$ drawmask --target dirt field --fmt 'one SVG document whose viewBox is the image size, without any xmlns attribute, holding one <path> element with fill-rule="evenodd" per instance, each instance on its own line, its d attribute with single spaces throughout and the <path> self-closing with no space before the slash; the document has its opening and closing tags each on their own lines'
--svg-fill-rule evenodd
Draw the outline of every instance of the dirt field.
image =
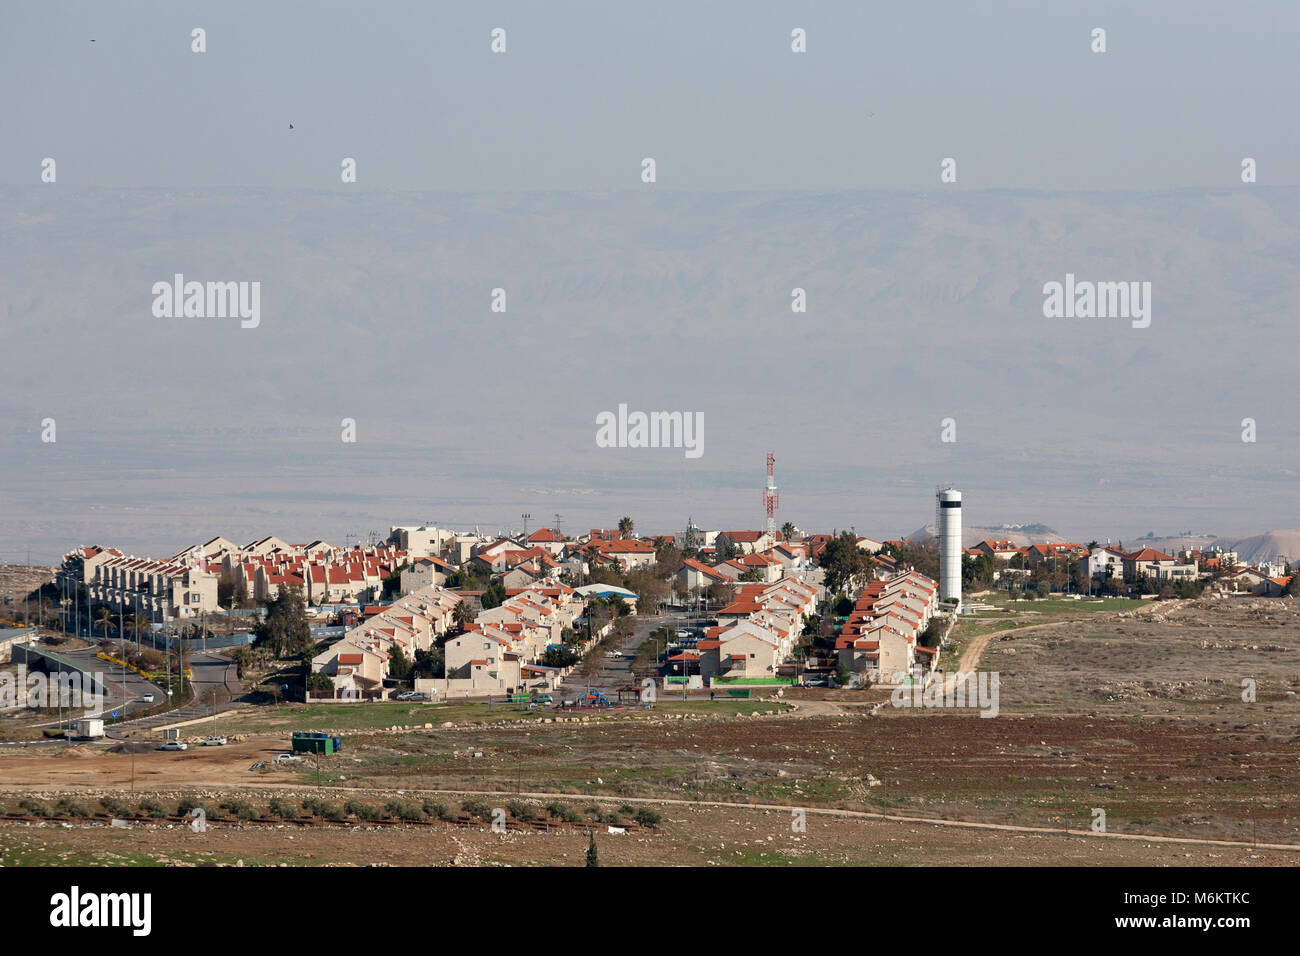
<svg viewBox="0 0 1300 956">
<path fill-rule="evenodd" d="M 973 711 L 894 709 L 886 692 L 788 691 L 789 711 L 770 702 L 698 701 L 623 718 L 544 724 L 533 718 L 474 720 L 472 705 L 454 721 L 429 720 L 437 708 L 329 714 L 295 705 L 227 718 L 230 728 L 259 731 L 226 747 L 134 756 L 135 792 L 244 788 L 253 793 L 321 793 L 339 803 L 360 789 L 380 796 L 431 791 L 489 791 L 505 801 L 515 793 L 656 804 L 666 815 L 662 832 L 601 836 L 602 863 L 735 864 L 989 863 L 1216 864 L 1297 864 L 1300 851 L 1253 849 L 1254 844 L 1300 844 L 1300 705 L 1300 615 L 1293 602 L 1247 601 L 1230 604 L 1167 602 L 1117 612 L 1073 608 L 1017 617 L 1013 624 L 1051 624 L 1021 632 L 980 626 L 964 646 L 973 655 L 981 635 L 989 637 L 976 666 L 1001 674 L 1001 716 L 986 720 Z M 586 838 L 576 833 L 491 833 L 479 828 L 411 827 L 401 833 L 349 824 L 324 829 L 222 828 L 207 835 L 215 846 L 197 845 L 183 828 L 137 827 L 130 834 L 101 827 L 39 825 L 8 819 L 0 823 L 0 849 L 17 863 L 50 854 L 112 862 L 110 856 L 220 863 L 578 863 Z M 0 752 L 0 802 L 10 806 L 25 791 L 91 794 L 131 787 L 131 756 L 74 746 L 64 751 L 10 748 Z M 402 730 L 345 730 L 345 752 L 263 772 L 248 769 L 288 748 L 288 730 L 328 717 L 342 724 L 400 723 Z M 1105 810 L 1107 837 L 1039 831 L 1088 831 L 1096 809 Z M 809 810 L 807 834 L 790 833 L 793 808 Z M 902 821 L 822 814 L 818 810 L 902 816 Z M 1256 680 L 1256 701 L 1243 702 L 1241 680 Z M 1234 841 L 1247 846 L 1158 842 L 1158 838 L 1192 841 Z"/>
<path fill-rule="evenodd" d="M 9 617 L 2 606 L 7 598 L 21 610 L 24 597 L 42 585 L 54 580 L 55 570 L 50 568 L 15 565 L 0 565 L 0 619 Z"/>
<path fill-rule="evenodd" d="M 597 827 L 597 844 L 601 865 L 712 865 L 737 866 L 808 865 L 1106 865 L 1225 866 L 1296 865 L 1297 853 L 1279 850 L 1127 840 L 1056 833 L 1016 833 L 877 820 L 847 819 L 808 813 L 805 833 L 792 832 L 792 814 L 773 810 L 665 805 L 660 830 L 616 835 Z M 583 865 L 588 838 L 582 830 L 492 833 L 487 826 L 456 828 L 433 826 L 382 828 L 361 825 L 322 832 L 292 826 L 215 826 L 199 834 L 183 823 L 160 826 L 133 824 L 129 829 L 41 824 L 0 823 L 0 863 L 6 866 L 29 865 L 181 866 L 300 865 Z"/>
<path fill-rule="evenodd" d="M 1300 727 L 1300 601 L 1234 599 L 1217 601 L 1163 602 L 1121 615 L 1094 620 L 1076 620 L 1021 635 L 1014 630 L 991 637 L 978 669 L 1000 672 L 1002 710 L 1119 715 L 1158 714 L 1193 718 L 1204 717 L 1230 724 L 1268 719 L 1270 733 L 1292 737 Z M 1255 703 L 1242 702 L 1243 679 L 1255 680 Z"/>
</svg>

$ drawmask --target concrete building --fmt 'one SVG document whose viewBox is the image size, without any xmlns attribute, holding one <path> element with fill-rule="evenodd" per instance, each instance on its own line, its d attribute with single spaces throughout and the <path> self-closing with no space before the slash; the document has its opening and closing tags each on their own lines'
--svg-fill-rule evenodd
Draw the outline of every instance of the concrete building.
<svg viewBox="0 0 1300 956">
<path fill-rule="evenodd" d="M 937 493 L 940 563 L 939 601 L 954 601 L 960 607 L 962 580 L 962 493 L 954 489 L 942 489 Z"/>
</svg>

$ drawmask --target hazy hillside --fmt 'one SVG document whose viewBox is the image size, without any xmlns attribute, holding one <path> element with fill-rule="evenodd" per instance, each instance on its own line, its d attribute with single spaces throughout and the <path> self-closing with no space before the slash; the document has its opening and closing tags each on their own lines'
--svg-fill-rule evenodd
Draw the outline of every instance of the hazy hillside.
<svg viewBox="0 0 1300 956">
<path fill-rule="evenodd" d="M 1046 543 L 1062 543 L 1068 540 L 1044 524 L 1037 524 L 1028 525 L 1004 525 L 995 527 L 963 526 L 962 533 L 962 546 L 968 548 L 984 540 L 1011 540 L 1018 546 Z M 924 541 L 935 538 L 938 529 L 933 525 L 927 525 L 907 535 L 909 540 Z"/>
<path fill-rule="evenodd" d="M 1261 561 L 1278 559 L 1284 557 L 1293 564 L 1300 559 L 1300 528 L 1287 530 L 1276 530 L 1237 539 L 1223 545 L 1226 550 L 1236 550 L 1240 561 L 1254 564 Z"/>
<path fill-rule="evenodd" d="M 0 187 L 0 279 L 6 335 L 0 482 L 7 491 L 0 554 L 57 539 L 60 548 L 93 536 L 143 550 L 172 551 L 197 535 L 175 527 L 336 538 L 410 520 L 513 527 L 525 511 L 598 527 L 629 513 L 646 529 L 681 529 L 688 515 L 708 526 L 759 526 L 764 454 L 775 450 L 784 517 L 804 527 L 905 528 L 932 511 L 934 484 L 951 480 L 968 493 L 972 528 L 1020 511 L 1047 516 L 1071 535 L 1118 536 L 1135 527 L 1275 527 L 1293 510 L 1300 422 L 1272 411 L 1294 380 L 1300 275 L 1300 190 L 1272 188 L 1150 193 L 913 192 L 689 193 L 663 189 L 602 193 L 357 193 L 256 190 L 85 189 Z M 1044 319 L 1042 285 L 1065 277 L 1152 282 L 1152 325 L 1134 330 L 1126 319 Z M 704 456 L 688 462 L 679 450 L 597 448 L 594 416 L 619 406 L 703 413 Z M 189 280 L 261 282 L 261 325 L 242 330 L 237 319 L 155 318 L 151 286 L 180 272 Z M 1240 441 L 1242 416 L 1259 418 L 1259 442 Z M 45 417 L 58 420 L 58 445 L 40 442 Z M 343 417 L 357 421 L 357 443 L 339 442 Z M 807 312 L 790 311 L 793 287 L 806 290 Z M 507 312 L 490 311 L 492 289 L 506 290 Z M 941 421 L 956 420 L 956 442 L 940 442 Z"/>
</svg>

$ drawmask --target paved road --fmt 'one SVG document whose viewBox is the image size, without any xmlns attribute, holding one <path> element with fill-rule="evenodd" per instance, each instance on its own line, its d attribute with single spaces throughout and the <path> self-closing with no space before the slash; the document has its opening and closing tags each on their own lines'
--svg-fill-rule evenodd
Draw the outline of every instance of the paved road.
<svg viewBox="0 0 1300 956">
<path fill-rule="evenodd" d="M 575 671 L 562 680 L 559 690 L 559 696 L 566 699 L 573 699 L 586 692 L 589 686 L 601 689 L 608 695 L 633 682 L 631 663 L 637 651 L 654 630 L 667 625 L 675 629 L 686 624 L 689 615 L 678 611 L 670 611 L 657 615 L 638 615 L 635 620 L 633 633 L 618 644 L 618 649 L 624 654 L 623 658 L 605 659 L 599 672 L 590 683 Z"/>
<path fill-rule="evenodd" d="M 216 712 L 220 712 L 235 706 L 230 698 L 238 694 L 239 689 L 234 667 L 230 660 L 215 653 L 194 652 L 188 659 L 192 675 L 191 685 L 195 693 L 196 702 L 191 705 L 133 720 L 123 721 L 106 728 L 111 736 L 159 727 L 207 716 L 212 716 L 214 712 L 211 691 L 217 690 Z"/>
<path fill-rule="evenodd" d="M 135 672 L 97 657 L 98 647 L 90 647 L 54 652 L 56 656 L 90 673 L 102 673 L 105 687 L 105 699 L 103 709 L 106 715 L 118 711 L 128 715 L 134 711 L 149 709 L 165 699 L 164 691 Z M 154 703 L 147 703 L 140 699 L 147 694 L 154 695 Z"/>
</svg>

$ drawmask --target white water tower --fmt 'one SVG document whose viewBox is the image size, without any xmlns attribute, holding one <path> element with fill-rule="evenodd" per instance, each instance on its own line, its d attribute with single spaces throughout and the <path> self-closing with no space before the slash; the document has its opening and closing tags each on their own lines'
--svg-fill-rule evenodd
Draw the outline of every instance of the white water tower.
<svg viewBox="0 0 1300 956">
<path fill-rule="evenodd" d="M 959 607 L 961 600 L 962 531 L 961 509 L 962 496 L 960 491 L 948 487 L 936 489 L 936 524 L 938 529 L 940 566 L 939 595 L 941 601 L 955 599 Z"/>
</svg>

